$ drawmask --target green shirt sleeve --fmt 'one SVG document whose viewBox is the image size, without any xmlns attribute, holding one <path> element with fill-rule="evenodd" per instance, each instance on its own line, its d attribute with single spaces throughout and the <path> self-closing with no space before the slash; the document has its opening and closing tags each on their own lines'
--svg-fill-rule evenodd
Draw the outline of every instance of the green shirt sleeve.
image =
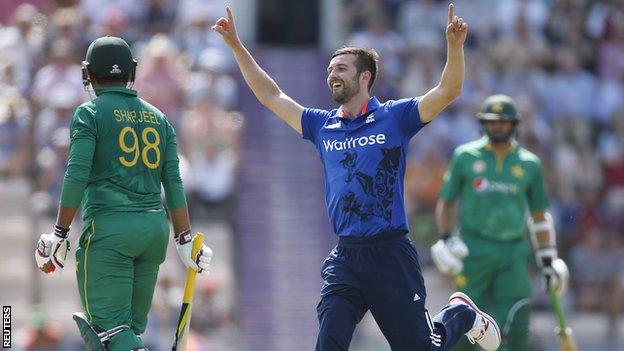
<svg viewBox="0 0 624 351">
<path fill-rule="evenodd" d="M 544 187 L 543 172 L 541 163 L 539 159 L 537 159 L 534 164 L 534 171 L 533 169 L 531 180 L 527 188 L 527 195 L 528 205 L 531 212 L 532 213 L 548 209 L 548 198 Z"/>
<path fill-rule="evenodd" d="M 92 111 L 82 106 L 77 108 L 72 118 L 70 126 L 70 140 L 69 153 L 66 172 L 64 177 L 61 195 L 61 205 L 71 208 L 75 208 L 79 207 L 90 175 L 97 136 L 97 128 Z"/>
<path fill-rule="evenodd" d="M 447 201 L 454 201 L 457 197 L 460 192 L 461 188 L 462 182 L 463 177 L 461 169 L 461 154 L 456 149 L 451 160 L 449 166 L 444 175 L 443 180 L 443 185 L 440 191 L 440 197 Z"/>
<path fill-rule="evenodd" d="M 167 141 L 164 160 L 162 182 L 165 192 L 168 209 L 174 209 L 186 206 L 186 199 L 183 184 L 180 176 L 179 165 L 179 159 L 177 149 L 176 133 L 173 127 L 167 122 Z"/>
</svg>

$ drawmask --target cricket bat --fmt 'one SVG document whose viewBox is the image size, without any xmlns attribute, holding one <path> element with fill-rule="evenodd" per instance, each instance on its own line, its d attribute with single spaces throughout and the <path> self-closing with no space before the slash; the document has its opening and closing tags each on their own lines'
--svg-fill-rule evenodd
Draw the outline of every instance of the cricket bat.
<svg viewBox="0 0 624 351">
<path fill-rule="evenodd" d="M 577 345 L 576 345 L 571 327 L 567 325 L 563 311 L 560 304 L 559 298 L 555 291 L 551 290 L 549 293 L 550 298 L 557 321 L 557 326 L 555 327 L 555 331 L 561 351 L 578 351 Z"/>
<path fill-rule="evenodd" d="M 189 331 L 193 296 L 196 276 L 197 272 L 189 268 L 187 272 L 185 285 L 182 304 L 179 320 L 177 324 L 174 342 L 172 347 L 172 351 L 186 351 Z M 197 233 L 193 239 L 192 248 L 192 257 L 196 257 L 203 244 L 204 237 L 203 233 Z"/>
</svg>

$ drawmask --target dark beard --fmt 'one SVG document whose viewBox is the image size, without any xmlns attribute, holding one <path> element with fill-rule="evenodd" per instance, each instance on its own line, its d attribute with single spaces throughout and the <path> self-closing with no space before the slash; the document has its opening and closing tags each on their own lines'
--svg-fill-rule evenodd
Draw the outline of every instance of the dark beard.
<svg viewBox="0 0 624 351">
<path fill-rule="evenodd" d="M 488 137 L 489 141 L 493 144 L 504 144 L 508 142 L 513 138 L 515 130 L 513 128 L 508 134 L 504 135 L 500 135 L 496 136 L 492 135 L 491 134 L 486 132 L 486 134 Z"/>
<path fill-rule="evenodd" d="M 343 84 L 343 89 L 336 93 L 332 90 L 332 96 L 334 100 L 335 101 L 340 104 L 344 104 L 348 102 L 356 95 L 360 92 L 360 88 L 356 81 L 352 82 L 355 89 L 351 89 Z"/>
<path fill-rule="evenodd" d="M 516 124 L 514 124 L 508 134 L 495 136 L 488 132 L 487 127 L 483 126 L 482 125 L 483 131 L 487 136 L 489 140 L 492 144 L 503 144 L 508 142 L 513 138 L 516 133 Z"/>
</svg>

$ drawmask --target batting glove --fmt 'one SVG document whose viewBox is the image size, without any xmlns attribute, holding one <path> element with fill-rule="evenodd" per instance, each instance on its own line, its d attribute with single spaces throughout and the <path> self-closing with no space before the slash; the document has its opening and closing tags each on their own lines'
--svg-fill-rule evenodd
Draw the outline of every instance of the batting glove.
<svg viewBox="0 0 624 351">
<path fill-rule="evenodd" d="M 546 266 L 550 266 L 552 262 L 558 258 L 558 255 L 556 247 L 551 245 L 539 247 L 534 252 L 535 259 L 537 266 L 541 268 Z"/>
<path fill-rule="evenodd" d="M 567 291 L 569 283 L 569 271 L 567 266 L 562 259 L 557 258 L 548 265 L 541 267 L 541 272 L 543 279 L 544 287 L 546 291 L 554 291 L 557 295 L 562 296 Z"/>
<path fill-rule="evenodd" d="M 431 248 L 431 254 L 433 261 L 436 266 L 442 273 L 454 275 L 459 274 L 463 268 L 463 264 L 462 260 L 467 256 L 469 252 L 467 247 L 460 237 L 455 235 L 454 236 L 446 235 L 443 238 L 438 240 Z"/>
<path fill-rule="evenodd" d="M 57 271 L 57 272 L 61 272 L 64 267 L 67 254 L 70 250 L 69 242 L 67 239 L 69 231 L 69 228 L 65 228 L 55 225 L 53 233 L 41 235 L 34 254 L 36 262 L 40 270 L 47 274 Z"/>
<path fill-rule="evenodd" d="M 209 247 L 204 244 L 198 253 L 196 257 L 192 257 L 193 236 L 190 230 L 188 230 L 174 235 L 174 239 L 178 253 L 183 263 L 186 267 L 198 272 L 199 273 L 208 272 L 210 268 L 210 264 L 213 252 Z"/>
</svg>

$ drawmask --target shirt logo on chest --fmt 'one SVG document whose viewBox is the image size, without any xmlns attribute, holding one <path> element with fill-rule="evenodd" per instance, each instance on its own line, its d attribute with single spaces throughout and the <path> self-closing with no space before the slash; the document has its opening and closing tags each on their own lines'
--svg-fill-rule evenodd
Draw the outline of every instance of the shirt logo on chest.
<svg viewBox="0 0 624 351">
<path fill-rule="evenodd" d="M 519 188 L 517 184 L 503 182 L 497 181 L 491 181 L 484 177 L 477 177 L 472 184 L 475 193 L 493 193 L 491 192 L 510 194 L 516 194 L 519 192 Z"/>
<path fill-rule="evenodd" d="M 485 161 L 481 160 L 476 160 L 473 164 L 473 171 L 476 173 L 482 173 L 485 171 L 486 167 L 486 165 Z"/>
<path fill-rule="evenodd" d="M 489 183 L 487 179 L 482 177 L 479 177 L 474 180 L 473 185 L 474 188 L 477 193 L 481 193 L 487 190 Z"/>
<path fill-rule="evenodd" d="M 366 117 L 365 124 L 367 124 L 375 121 L 374 114 L 370 114 L 370 115 Z"/>
<path fill-rule="evenodd" d="M 514 165 L 516 166 L 511 167 L 511 172 L 513 176 L 520 179 L 523 178 L 524 172 L 523 168 L 519 165 Z"/>
<path fill-rule="evenodd" d="M 385 144 L 386 140 L 385 134 L 373 134 L 373 135 L 358 137 L 350 137 L 343 140 L 322 140 L 326 152 L 337 150 L 335 151 L 340 151 L 359 147 L 363 147 L 369 145 L 381 144 Z"/>
</svg>

